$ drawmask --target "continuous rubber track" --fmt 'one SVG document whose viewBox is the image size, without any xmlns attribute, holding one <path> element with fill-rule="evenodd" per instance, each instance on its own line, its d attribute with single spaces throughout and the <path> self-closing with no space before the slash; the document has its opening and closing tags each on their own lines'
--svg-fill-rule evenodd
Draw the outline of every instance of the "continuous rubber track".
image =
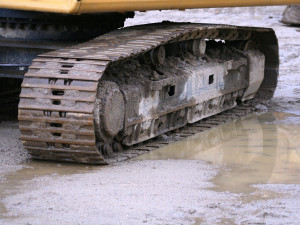
<svg viewBox="0 0 300 225">
<path fill-rule="evenodd" d="M 163 23 L 161 24 L 152 24 L 126 28 L 106 34 L 88 42 L 56 51 L 41 55 L 33 61 L 24 79 L 20 96 L 19 113 L 21 136 L 24 146 L 34 158 L 50 160 L 97 164 L 104 164 L 129 158 L 128 154 L 132 155 L 133 151 L 145 151 L 159 147 L 165 143 L 156 144 L 153 148 L 147 142 L 142 148 L 133 146 L 127 153 L 115 154 L 113 159 L 105 159 L 96 146 L 96 139 L 94 125 L 94 105 L 96 101 L 97 92 L 102 87 L 98 85 L 103 74 L 106 69 L 132 57 L 142 54 L 160 45 L 172 42 L 198 38 L 219 39 L 228 41 L 239 40 L 248 40 L 253 32 L 261 33 L 273 31 L 265 28 L 248 28 L 222 25 Z"/>
</svg>

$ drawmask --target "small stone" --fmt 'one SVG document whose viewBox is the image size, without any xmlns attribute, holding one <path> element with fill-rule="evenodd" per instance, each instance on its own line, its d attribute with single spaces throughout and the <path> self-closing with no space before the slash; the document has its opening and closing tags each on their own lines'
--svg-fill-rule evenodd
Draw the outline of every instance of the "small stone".
<svg viewBox="0 0 300 225">
<path fill-rule="evenodd" d="M 189 212 L 189 214 L 193 214 L 197 211 L 195 209 L 191 209 L 187 212 Z"/>
<path fill-rule="evenodd" d="M 265 111 L 268 110 L 268 107 L 264 105 L 260 104 L 259 104 L 255 106 L 256 109 Z"/>
</svg>

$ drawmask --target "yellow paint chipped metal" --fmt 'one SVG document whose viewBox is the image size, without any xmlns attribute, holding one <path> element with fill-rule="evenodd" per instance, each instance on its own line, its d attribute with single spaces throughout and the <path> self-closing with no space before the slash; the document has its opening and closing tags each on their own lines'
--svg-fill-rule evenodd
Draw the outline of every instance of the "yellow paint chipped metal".
<svg viewBox="0 0 300 225">
<path fill-rule="evenodd" d="M 164 9 L 181 9 L 202 8 L 225 7 L 259 6 L 272 5 L 279 5 L 300 4 L 300 0 L 226 0 L 228 1 L 220 0 L 214 0 L 210 1 L 204 0 L 188 0 L 184 1 L 178 0 L 2 0 L 0 3 L 0 8 L 41 11 L 45 12 L 66 13 L 72 14 L 83 13 L 112 12 L 138 11 L 142 11 Z"/>
</svg>

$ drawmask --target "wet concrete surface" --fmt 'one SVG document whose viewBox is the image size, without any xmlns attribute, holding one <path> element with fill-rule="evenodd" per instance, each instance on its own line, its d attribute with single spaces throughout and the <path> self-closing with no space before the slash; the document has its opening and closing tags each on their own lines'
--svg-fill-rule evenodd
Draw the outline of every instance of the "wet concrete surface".
<svg viewBox="0 0 300 225">
<path fill-rule="evenodd" d="M 66 175 L 83 174 L 87 172 L 91 172 L 100 168 L 96 166 L 85 165 L 81 164 L 61 163 L 41 161 L 31 161 L 23 165 L 23 169 L 17 170 L 15 173 L 1 174 L 6 176 L 0 176 L 0 199 L 4 199 L 7 195 L 9 191 L 10 194 L 16 194 L 20 189 L 24 183 L 24 182 L 34 180 L 35 178 L 47 176 L 53 178 Z M 8 212 L 3 204 L 0 201 L 0 219 L 6 218 L 3 214 Z"/>
<path fill-rule="evenodd" d="M 300 115 L 281 112 L 268 112 L 250 115 L 245 118 L 205 131 L 187 139 L 146 154 L 128 162 L 102 167 L 73 164 L 37 161 L 28 162 L 23 169 L 10 173 L 5 173 L 0 182 L 0 224 L 163 224 L 297 224 L 300 218 L 300 206 L 298 202 L 300 198 L 300 131 Z"/>
<path fill-rule="evenodd" d="M 186 141 L 182 141 L 150 153 L 134 160 L 110 166 L 98 167 L 74 164 L 51 163 L 31 160 L 22 147 L 19 140 L 18 122 L 14 121 L 0 122 L 0 224 L 273 224 L 300 224 L 300 181 L 299 177 L 300 145 L 300 92 L 299 29 L 283 25 L 278 22 L 284 7 L 249 8 L 190 10 L 137 13 L 135 20 L 127 20 L 126 25 L 154 22 L 163 20 L 220 23 L 254 26 L 274 27 L 279 39 L 281 67 L 278 87 L 273 100 L 266 105 L 257 105 L 259 109 L 269 110 L 269 112 L 252 115 L 248 117 L 196 135 Z"/>
</svg>

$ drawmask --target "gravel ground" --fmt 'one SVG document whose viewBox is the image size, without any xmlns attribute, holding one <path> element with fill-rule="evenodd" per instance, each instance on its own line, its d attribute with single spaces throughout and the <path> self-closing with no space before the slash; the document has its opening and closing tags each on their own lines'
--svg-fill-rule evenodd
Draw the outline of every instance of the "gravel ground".
<svg viewBox="0 0 300 225">
<path fill-rule="evenodd" d="M 0 161 L 0 181 L 4 178 L 6 173 L 21 169 L 24 167 L 24 163 L 28 161 L 30 157 L 24 149 L 20 141 L 19 142 L 20 133 L 18 127 L 18 123 L 16 122 L 1 122 L 0 125 L 0 156 L 1 154 Z"/>
<path fill-rule="evenodd" d="M 36 169 L 44 169 L 41 162 L 37 167 L 34 163 L 28 164 L 29 157 L 24 151 L 18 139 L 19 135 L 17 122 L 5 122 L 0 124 L 0 224 L 299 224 L 300 218 L 300 185 L 294 184 L 261 184 L 253 186 L 255 191 L 250 194 L 241 193 L 219 192 L 208 189 L 214 185 L 209 181 L 222 169 L 201 161 L 179 160 L 144 161 L 134 161 L 122 163 L 114 166 L 91 168 L 80 167 L 80 172 L 75 165 L 71 166 L 52 164 L 54 168 L 48 167 L 44 175 L 40 175 Z M 273 102 L 277 110 L 291 113 L 300 114 L 300 102 L 299 49 L 299 28 L 289 27 L 279 23 L 284 7 L 254 7 L 252 8 L 234 8 L 175 11 L 154 11 L 143 13 L 137 13 L 136 18 L 127 21 L 126 26 L 144 23 L 157 22 L 164 20 L 197 22 L 206 23 L 220 23 L 240 25 L 271 27 L 275 29 L 279 39 L 281 67 L 279 84 Z M 63 171 L 68 169 L 68 173 L 56 174 L 56 167 Z M 25 170 L 19 170 L 25 167 L 32 168 Z"/>
</svg>

